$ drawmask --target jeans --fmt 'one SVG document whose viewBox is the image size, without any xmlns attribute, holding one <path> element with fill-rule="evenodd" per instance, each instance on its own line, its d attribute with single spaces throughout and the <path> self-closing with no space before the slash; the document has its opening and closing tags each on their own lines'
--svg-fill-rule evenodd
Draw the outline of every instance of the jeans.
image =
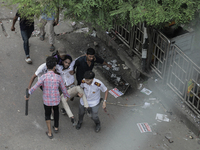
<svg viewBox="0 0 200 150">
<path fill-rule="evenodd" d="M 30 38 L 33 31 L 34 30 L 30 29 L 28 30 L 21 30 L 21 35 L 23 40 L 23 44 L 26 57 L 29 57 L 29 38 Z"/>
</svg>

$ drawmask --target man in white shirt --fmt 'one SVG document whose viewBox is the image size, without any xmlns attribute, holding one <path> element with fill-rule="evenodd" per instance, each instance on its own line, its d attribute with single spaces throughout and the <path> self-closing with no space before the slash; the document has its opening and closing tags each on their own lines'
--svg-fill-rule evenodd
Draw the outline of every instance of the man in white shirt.
<svg viewBox="0 0 200 150">
<path fill-rule="evenodd" d="M 104 110 L 106 107 L 106 103 L 108 92 L 108 90 L 106 86 L 99 80 L 95 78 L 94 79 L 95 75 L 94 72 L 90 71 L 86 71 L 88 72 L 85 72 L 84 77 L 80 86 L 81 87 L 83 88 L 91 111 L 91 118 L 94 122 L 96 124 L 95 131 L 95 132 L 99 132 L 101 128 L 100 123 L 99 117 L 98 116 L 98 112 L 100 104 L 100 91 L 105 92 L 105 95 L 102 107 Z M 77 125 L 76 128 L 78 130 L 80 129 L 83 121 L 84 113 L 85 115 L 85 110 L 83 106 L 83 100 L 81 97 L 80 101 L 79 110 L 79 120 Z"/>
<path fill-rule="evenodd" d="M 58 65 L 56 66 L 57 70 L 56 70 L 61 76 L 67 89 L 71 99 L 77 95 L 80 97 L 82 97 L 85 109 L 86 108 L 88 108 L 88 105 L 87 100 L 85 94 L 83 90 L 80 86 L 75 86 L 74 79 L 74 75 L 71 75 L 70 72 L 71 70 L 72 72 L 75 61 L 72 61 L 72 57 L 66 54 L 62 61 L 63 65 Z M 73 125 L 75 124 L 75 120 L 74 116 L 71 111 L 67 102 L 68 99 L 65 99 L 62 94 L 61 97 L 62 104 L 69 117 L 70 119 L 71 117 L 71 123 L 72 121 Z M 63 111 L 62 108 L 61 110 Z"/>
</svg>

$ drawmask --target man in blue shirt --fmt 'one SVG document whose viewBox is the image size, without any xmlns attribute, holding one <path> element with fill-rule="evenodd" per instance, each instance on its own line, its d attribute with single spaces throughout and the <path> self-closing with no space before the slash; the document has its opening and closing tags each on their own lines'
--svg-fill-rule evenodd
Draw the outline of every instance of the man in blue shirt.
<svg viewBox="0 0 200 150">
<path fill-rule="evenodd" d="M 53 52 L 55 49 L 54 42 L 55 44 L 54 29 L 54 25 L 55 27 L 58 23 L 59 19 L 59 8 L 57 8 L 56 19 L 55 18 L 55 13 L 52 11 L 49 16 L 47 13 L 47 12 L 42 14 L 41 16 L 40 23 L 40 40 L 43 41 L 45 37 L 45 25 L 47 25 L 47 33 L 49 37 L 50 51 L 51 52 Z M 50 10 L 52 9 L 48 7 L 48 10 Z M 46 7 L 45 12 L 47 9 Z"/>
</svg>

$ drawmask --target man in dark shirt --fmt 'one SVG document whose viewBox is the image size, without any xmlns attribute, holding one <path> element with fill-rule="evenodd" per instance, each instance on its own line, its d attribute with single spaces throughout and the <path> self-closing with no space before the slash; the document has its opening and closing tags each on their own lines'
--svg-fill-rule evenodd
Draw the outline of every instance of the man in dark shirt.
<svg viewBox="0 0 200 150">
<path fill-rule="evenodd" d="M 88 48 L 87 51 L 86 55 L 78 58 L 75 63 L 74 68 L 74 72 L 73 72 L 74 74 L 76 68 L 76 78 L 78 83 L 76 84 L 79 85 L 80 85 L 83 78 L 84 78 L 84 74 L 85 72 L 93 69 L 95 63 L 99 63 L 105 65 L 107 65 L 110 69 L 111 67 L 111 65 L 107 64 L 104 60 L 95 55 L 95 50 L 92 48 Z"/>
<path fill-rule="evenodd" d="M 32 33 L 34 30 L 34 16 L 26 17 L 25 17 L 20 14 L 22 12 L 18 10 L 14 18 L 13 19 L 13 23 L 11 29 L 11 31 L 15 31 L 15 27 L 14 27 L 16 22 L 19 16 L 20 18 L 20 22 L 19 20 L 20 27 L 22 38 L 24 43 L 23 44 L 26 57 L 25 60 L 28 64 L 31 64 L 32 62 L 30 58 L 29 51 L 29 38 L 30 38 Z"/>
</svg>

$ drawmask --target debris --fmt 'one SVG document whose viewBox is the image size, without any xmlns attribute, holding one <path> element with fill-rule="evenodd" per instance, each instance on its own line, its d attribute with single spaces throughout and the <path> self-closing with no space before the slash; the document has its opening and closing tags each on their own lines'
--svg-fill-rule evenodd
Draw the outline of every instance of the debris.
<svg viewBox="0 0 200 150">
<path fill-rule="evenodd" d="M 148 132 L 152 132 L 152 131 L 150 127 L 148 124 L 149 123 L 137 123 L 137 125 L 141 133 Z"/>
<path fill-rule="evenodd" d="M 159 80 L 157 79 L 153 80 L 156 82 Z"/>
<path fill-rule="evenodd" d="M 141 107 L 144 108 L 145 108 L 145 109 L 150 106 L 150 103 L 145 102 L 143 106 Z"/>
<path fill-rule="evenodd" d="M 122 64 L 123 68 L 124 69 L 128 69 L 128 67 L 124 64 Z"/>
<path fill-rule="evenodd" d="M 115 71 L 119 71 L 119 67 L 113 67 L 112 70 Z"/>
<path fill-rule="evenodd" d="M 167 119 L 167 115 L 157 113 L 156 116 L 156 118 L 155 119 L 159 122 L 163 121 L 168 122 L 170 121 L 168 117 Z"/>
<path fill-rule="evenodd" d="M 143 84 L 140 83 L 138 87 L 139 90 L 142 88 Z"/>
<path fill-rule="evenodd" d="M 91 35 L 91 36 L 96 37 L 96 31 L 94 29 L 93 32 Z"/>
<path fill-rule="evenodd" d="M 94 41 L 94 45 L 95 47 L 98 46 L 98 43 Z"/>
<path fill-rule="evenodd" d="M 20 110 L 17 111 L 20 112 Z"/>
<path fill-rule="evenodd" d="M 149 95 L 153 92 L 149 90 L 150 89 L 144 88 L 140 91 L 143 93 L 147 95 Z"/>
<path fill-rule="evenodd" d="M 173 143 L 173 141 L 168 138 L 165 136 L 165 137 L 168 141 L 169 143 Z"/>
<path fill-rule="evenodd" d="M 149 98 L 149 100 L 156 100 L 156 98 Z"/>
<path fill-rule="evenodd" d="M 111 94 L 116 98 L 123 95 L 123 93 L 116 88 L 113 89 L 108 92 Z"/>
<path fill-rule="evenodd" d="M 111 69 L 107 66 L 105 65 L 102 67 L 105 68 L 107 70 Z"/>
<path fill-rule="evenodd" d="M 190 135 L 189 138 L 192 139 L 193 139 L 193 136 Z"/>
<path fill-rule="evenodd" d="M 76 22 L 71 22 L 71 25 L 74 26 L 76 25 Z"/>
<path fill-rule="evenodd" d="M 87 26 L 86 28 L 82 28 L 75 31 L 75 33 L 76 33 L 89 32 L 89 28 Z"/>
</svg>

